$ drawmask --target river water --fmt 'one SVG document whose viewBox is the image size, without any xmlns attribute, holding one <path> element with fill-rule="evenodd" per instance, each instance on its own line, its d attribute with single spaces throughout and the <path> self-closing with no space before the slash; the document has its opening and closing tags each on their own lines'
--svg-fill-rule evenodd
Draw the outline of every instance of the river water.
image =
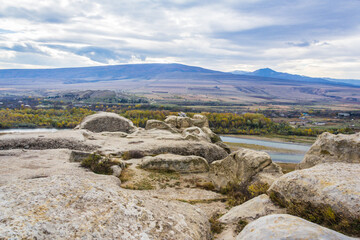
<svg viewBox="0 0 360 240">
<path fill-rule="evenodd" d="M 265 152 L 269 153 L 269 154 L 274 162 L 297 163 L 299 163 L 303 158 L 305 154 L 309 149 L 311 145 L 300 144 L 294 143 L 286 143 L 273 141 L 263 140 L 250 139 L 238 137 L 235 137 L 221 136 L 221 138 L 224 142 L 241 143 L 259 145 L 267 147 L 278 148 L 278 149 L 295 150 L 300 152 L 298 153 L 281 153 L 270 151 L 266 151 L 265 149 Z"/>
</svg>

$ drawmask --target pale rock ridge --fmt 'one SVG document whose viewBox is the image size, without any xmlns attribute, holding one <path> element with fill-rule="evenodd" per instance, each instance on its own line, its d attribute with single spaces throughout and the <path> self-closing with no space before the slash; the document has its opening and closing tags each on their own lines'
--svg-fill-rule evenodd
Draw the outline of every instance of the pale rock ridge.
<svg viewBox="0 0 360 240">
<path fill-rule="evenodd" d="M 207 162 L 204 158 L 197 156 L 182 156 L 171 154 L 163 154 L 153 157 L 145 157 L 141 164 L 140 163 L 141 168 L 147 169 L 158 170 L 167 170 L 174 171 L 182 173 L 201 173 L 209 171 L 209 166 Z"/>
<path fill-rule="evenodd" d="M 284 175 L 275 181 L 268 190 L 268 194 L 270 195 L 276 196 L 281 203 L 286 206 L 290 203 L 309 203 L 314 207 L 324 207 L 324 205 L 331 207 L 333 212 L 342 216 L 342 218 L 347 219 L 350 221 L 360 218 L 360 164 L 342 163 L 328 163 L 324 164 L 320 164 L 308 169 L 294 171 Z"/>
<path fill-rule="evenodd" d="M 302 162 L 298 165 L 298 169 L 308 168 L 321 163 L 337 162 L 356 163 L 360 163 L 360 133 L 349 135 L 340 134 L 336 135 L 326 132 L 318 137 L 315 143 L 314 143 L 306 154 Z"/>
<path fill-rule="evenodd" d="M 245 227 L 237 237 L 236 240 L 270 240 L 268 239 L 285 240 L 291 239 L 298 240 L 318 239 L 327 240 L 355 240 L 355 239 L 313 223 L 305 220 L 301 218 L 285 214 L 274 214 L 276 215 L 271 215 L 260 218 L 252 222 Z"/>
</svg>

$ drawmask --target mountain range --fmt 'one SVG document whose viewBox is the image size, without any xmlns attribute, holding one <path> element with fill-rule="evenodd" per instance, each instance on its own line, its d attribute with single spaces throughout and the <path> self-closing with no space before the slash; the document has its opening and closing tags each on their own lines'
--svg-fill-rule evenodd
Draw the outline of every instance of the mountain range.
<svg viewBox="0 0 360 240">
<path fill-rule="evenodd" d="M 309 82 L 314 81 L 323 81 L 321 80 L 340 83 L 344 83 L 353 85 L 358 86 L 360 86 L 360 80 L 348 79 L 344 79 L 324 78 L 316 78 L 300 75 L 291 74 L 282 72 L 278 72 L 273 70 L 269 68 L 262 68 L 264 69 L 259 69 L 255 71 L 251 72 L 244 71 L 238 70 L 233 71 L 230 73 L 241 75 L 257 76 L 262 77 L 266 77 L 284 79 L 290 80 L 305 81 Z"/>
<path fill-rule="evenodd" d="M 101 66 L 92 67 L 45 69 L 12 69 L 0 70 L 0 91 L 12 90 L 47 89 L 59 90 L 64 89 L 70 90 L 103 89 L 120 90 L 143 94 L 158 95 L 162 98 L 164 94 L 169 94 L 164 98 L 170 98 L 176 95 L 191 95 L 192 99 L 211 100 L 260 103 L 285 102 L 297 103 L 302 102 L 336 101 L 345 102 L 356 102 L 360 101 L 359 87 L 360 83 L 353 80 L 341 80 L 321 78 L 315 78 L 278 72 L 267 68 L 251 72 L 236 71 L 231 73 L 173 63 L 175 64 L 136 64 Z"/>
</svg>

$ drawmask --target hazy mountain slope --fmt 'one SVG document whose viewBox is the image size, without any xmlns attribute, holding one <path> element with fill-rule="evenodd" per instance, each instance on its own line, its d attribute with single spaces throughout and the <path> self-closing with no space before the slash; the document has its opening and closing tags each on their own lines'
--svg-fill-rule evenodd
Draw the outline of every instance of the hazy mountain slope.
<svg viewBox="0 0 360 240">
<path fill-rule="evenodd" d="M 262 77 L 266 77 L 280 79 L 284 79 L 300 81 L 304 82 L 321 83 L 329 84 L 329 82 L 342 85 L 343 84 L 355 85 L 360 86 L 360 80 L 343 79 L 323 78 L 314 78 L 300 75 L 290 74 L 282 72 L 278 72 L 273 70 L 269 68 L 262 68 L 264 69 L 259 69 L 253 72 L 249 72 L 238 70 L 232 72 L 230 73 L 236 74 L 254 76 Z"/>
</svg>

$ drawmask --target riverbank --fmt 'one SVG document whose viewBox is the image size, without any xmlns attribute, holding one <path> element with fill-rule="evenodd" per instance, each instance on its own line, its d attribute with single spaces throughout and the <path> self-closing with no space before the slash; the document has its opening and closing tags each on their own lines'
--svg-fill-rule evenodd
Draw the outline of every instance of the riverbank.
<svg viewBox="0 0 360 240">
<path fill-rule="evenodd" d="M 284 135 L 239 135 L 231 134 L 225 135 L 227 134 L 222 134 L 222 136 L 229 137 L 245 138 L 250 139 L 260 140 L 278 142 L 291 143 L 295 143 L 312 144 L 315 142 L 317 137 L 309 136 L 304 136 Z"/>
</svg>

